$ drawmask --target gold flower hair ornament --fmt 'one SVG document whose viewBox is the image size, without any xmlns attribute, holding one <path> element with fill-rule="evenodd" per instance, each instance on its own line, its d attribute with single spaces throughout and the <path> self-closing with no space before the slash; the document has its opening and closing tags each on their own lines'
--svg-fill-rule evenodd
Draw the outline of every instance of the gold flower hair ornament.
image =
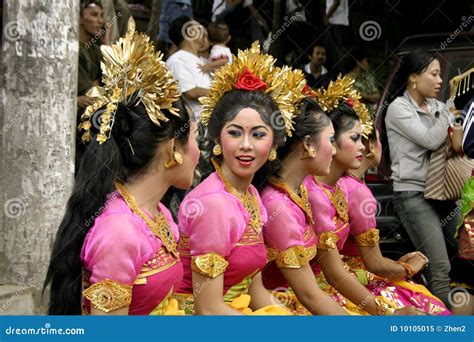
<svg viewBox="0 0 474 342">
<path fill-rule="evenodd" d="M 362 135 L 366 138 L 372 133 L 372 118 L 364 103 L 361 102 L 361 96 L 359 92 L 353 88 L 354 81 L 351 77 L 347 76 L 342 77 L 339 75 L 336 81 L 331 81 L 326 89 L 319 88 L 316 92 L 316 100 L 324 111 L 328 113 L 338 107 L 341 103 L 345 103 L 352 107 L 358 116 L 362 127 Z"/>
<path fill-rule="evenodd" d="M 299 70 L 293 70 L 288 67 L 281 68 L 274 66 L 275 60 L 272 56 L 261 53 L 259 43 L 254 41 L 250 49 L 243 51 L 239 50 L 238 55 L 233 57 L 233 62 L 222 67 L 215 73 L 210 89 L 210 95 L 198 99 L 203 105 L 203 110 L 201 116 L 201 122 L 206 126 L 209 122 L 214 108 L 225 93 L 233 89 L 239 89 L 251 91 L 260 91 L 265 94 L 269 94 L 274 100 L 278 107 L 284 122 L 286 135 L 291 137 L 293 128 L 293 122 L 292 118 L 299 113 L 298 104 L 305 96 L 303 92 L 306 82 L 303 73 Z"/>
<path fill-rule="evenodd" d="M 166 109 L 172 114 L 178 116 L 178 110 L 172 106 L 179 98 L 179 93 L 177 83 L 163 61 L 161 53 L 157 53 L 146 35 L 135 31 L 135 21 L 130 18 L 126 35 L 115 44 L 111 46 L 100 46 L 103 58 L 101 63 L 103 87 L 93 87 L 86 94 L 97 99 L 95 103 L 87 107 L 81 118 L 81 124 L 77 127 L 79 131 L 83 130 L 82 141 L 87 142 L 91 140 L 91 117 L 99 108 L 106 106 L 100 121 L 100 131 L 96 138 L 101 145 L 109 138 L 118 104 L 122 103 L 126 105 L 136 105 L 142 102 L 152 122 L 157 126 L 161 126 L 160 121 L 165 123 L 169 120 L 162 110 Z"/>
</svg>

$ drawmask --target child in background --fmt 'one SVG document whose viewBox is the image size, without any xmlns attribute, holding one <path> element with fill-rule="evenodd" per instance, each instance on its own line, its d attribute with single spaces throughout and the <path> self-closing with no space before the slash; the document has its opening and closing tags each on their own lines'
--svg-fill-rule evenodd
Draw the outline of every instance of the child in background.
<svg viewBox="0 0 474 342">
<path fill-rule="evenodd" d="M 227 46 L 231 38 L 229 31 L 229 27 L 224 23 L 213 22 L 209 24 L 208 29 L 209 40 L 212 46 L 208 60 L 210 62 L 200 67 L 203 73 L 208 72 L 213 72 L 222 66 L 228 63 L 232 63 L 232 54 L 230 50 Z"/>
</svg>

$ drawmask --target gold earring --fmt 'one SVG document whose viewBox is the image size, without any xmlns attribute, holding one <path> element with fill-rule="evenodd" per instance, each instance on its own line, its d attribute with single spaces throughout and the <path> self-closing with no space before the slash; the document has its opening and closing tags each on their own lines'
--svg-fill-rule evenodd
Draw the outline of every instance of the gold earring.
<svg viewBox="0 0 474 342">
<path fill-rule="evenodd" d="M 222 154 L 222 149 L 221 145 L 217 143 L 213 148 L 212 152 L 214 156 L 218 156 Z"/>
<path fill-rule="evenodd" d="M 370 152 L 364 156 L 368 159 L 375 158 L 377 157 L 377 152 L 372 150 L 370 150 Z"/>
<path fill-rule="evenodd" d="M 315 151 L 314 147 L 310 147 L 309 150 L 305 150 L 301 159 L 307 159 L 314 158 L 316 155 L 316 149 Z"/>
<path fill-rule="evenodd" d="M 173 158 L 171 159 L 166 163 L 165 163 L 164 167 L 168 169 L 175 166 L 179 164 L 179 165 L 182 164 L 183 160 L 183 158 L 182 154 L 176 151 L 173 154 Z"/>
<path fill-rule="evenodd" d="M 416 82 L 414 82 L 412 86 L 413 90 L 416 90 Z"/>
<path fill-rule="evenodd" d="M 268 158 L 269 161 L 274 161 L 277 157 L 277 152 L 275 148 L 272 148 Z"/>
</svg>

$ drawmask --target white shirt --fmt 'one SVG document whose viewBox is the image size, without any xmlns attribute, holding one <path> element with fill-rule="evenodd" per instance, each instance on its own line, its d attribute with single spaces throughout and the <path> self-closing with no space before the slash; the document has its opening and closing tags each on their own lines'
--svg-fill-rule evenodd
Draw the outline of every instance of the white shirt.
<svg viewBox="0 0 474 342">
<path fill-rule="evenodd" d="M 230 65 L 232 62 L 232 55 L 231 51 L 228 47 L 221 45 L 214 45 L 211 49 L 210 53 L 209 58 L 210 61 L 214 61 L 221 58 L 226 57 Z"/>
<path fill-rule="evenodd" d="M 178 82 L 180 92 L 183 93 L 197 87 L 208 89 L 210 88 L 211 78 L 208 73 L 202 73 L 198 66 L 203 64 L 202 60 L 197 56 L 189 52 L 183 50 L 179 50 L 171 55 L 166 62 L 168 68 Z M 202 106 L 198 100 L 194 100 L 186 99 L 192 110 L 193 110 L 195 119 L 198 120 L 202 111 Z"/>
<path fill-rule="evenodd" d="M 216 17 L 220 14 L 226 9 L 227 5 L 227 1 L 225 0 L 215 0 L 213 1 L 212 14 L 212 22 L 216 22 Z M 247 7 L 251 5 L 253 5 L 253 0 L 244 0 L 242 5 L 243 7 Z"/>
<path fill-rule="evenodd" d="M 311 67 L 311 63 L 309 63 L 304 66 L 304 71 L 308 74 L 312 74 Z M 323 76 L 323 75 L 328 73 L 327 67 L 326 69 L 324 66 L 321 66 L 321 76 Z"/>
<path fill-rule="evenodd" d="M 329 19 L 330 24 L 349 26 L 349 7 L 348 0 L 340 0 L 340 4 L 339 5 L 333 14 Z M 326 0 L 326 13 L 327 15 L 329 9 L 330 9 L 334 2 L 334 0 Z"/>
</svg>

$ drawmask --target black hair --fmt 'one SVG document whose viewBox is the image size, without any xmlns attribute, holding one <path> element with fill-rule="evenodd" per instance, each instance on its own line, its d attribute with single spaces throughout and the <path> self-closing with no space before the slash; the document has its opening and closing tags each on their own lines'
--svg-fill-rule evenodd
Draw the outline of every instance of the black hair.
<svg viewBox="0 0 474 342">
<path fill-rule="evenodd" d="M 215 44 L 218 43 L 224 43 L 228 40 L 230 36 L 229 32 L 229 28 L 225 22 L 213 22 L 208 25 L 208 29 L 207 27 L 210 42 Z"/>
<path fill-rule="evenodd" d="M 183 28 L 187 23 L 193 21 L 193 19 L 187 16 L 180 16 L 172 21 L 170 24 L 168 32 L 169 39 L 177 46 L 179 47 L 179 46 L 183 41 L 185 39 L 184 35 Z"/>
<path fill-rule="evenodd" d="M 72 193 L 68 201 L 65 214 L 57 232 L 43 289 L 43 293 L 47 285 L 51 285 L 48 313 L 54 315 L 62 315 L 81 314 L 82 286 L 82 266 L 80 258 L 80 254 L 86 234 L 94 224 L 94 220 L 104 209 L 110 194 L 115 190 L 114 181 L 119 180 L 124 182 L 146 169 L 155 156 L 159 144 L 172 138 L 178 139 L 184 146 L 188 140 L 190 127 L 189 122 L 189 115 L 179 100 L 174 106 L 179 109 L 180 116 L 175 116 L 163 109 L 169 121 L 159 127 L 152 122 L 143 104 L 133 105 L 127 105 L 119 104 L 115 115 L 110 137 L 102 146 L 95 140 L 98 133 L 97 127 L 91 126 L 92 140 L 88 143 L 77 173 Z M 94 115 L 101 115 L 100 111 Z M 93 117 L 94 122 L 99 121 Z"/>
<path fill-rule="evenodd" d="M 294 131 L 292 131 L 292 136 L 287 138 L 286 142 L 277 149 L 277 159 L 273 161 L 267 161 L 263 167 L 257 171 L 252 183 L 260 190 L 263 190 L 267 184 L 269 178 L 274 175 L 277 175 L 281 168 L 282 162 L 294 149 L 297 143 L 301 142 L 308 136 L 314 139 L 317 139 L 317 143 L 319 144 L 321 132 L 330 125 L 331 121 L 318 104 L 311 97 L 305 97 L 300 105 L 300 113 L 294 119 Z"/>
<path fill-rule="evenodd" d="M 363 49 L 358 47 L 359 48 L 354 48 L 350 53 L 347 59 L 346 63 L 347 71 L 349 72 L 353 70 L 356 66 L 366 58 L 368 57 L 368 56 L 367 52 Z"/>
<path fill-rule="evenodd" d="M 335 132 L 336 144 L 341 134 L 349 130 L 354 127 L 356 122 L 360 120 L 358 116 L 353 107 L 344 102 L 344 103 L 339 104 L 339 106 L 331 111 L 328 115 L 333 125 Z"/>
<path fill-rule="evenodd" d="M 311 46 L 311 50 L 310 48 L 311 54 L 312 54 L 315 47 L 321 47 L 325 49 L 327 51 L 326 45 L 323 42 L 319 41 L 315 41 Z"/>
<path fill-rule="evenodd" d="M 208 130 L 209 148 L 212 150 L 216 142 L 220 142 L 220 135 L 223 128 L 226 123 L 234 119 L 237 114 L 244 108 L 251 108 L 258 112 L 263 122 L 267 125 L 271 126 L 273 133 L 273 146 L 277 146 L 281 144 L 284 138 L 285 133 L 285 129 L 282 116 L 275 102 L 271 96 L 258 91 L 250 91 L 234 89 L 224 94 L 215 107 L 210 118 L 208 126 Z"/>
<path fill-rule="evenodd" d="M 84 0 L 86 1 L 81 1 L 80 6 L 80 15 L 82 15 L 84 10 L 87 8 L 91 7 L 92 5 L 99 6 L 102 10 L 103 8 L 103 7 L 100 1 L 92 0 Z"/>
</svg>

